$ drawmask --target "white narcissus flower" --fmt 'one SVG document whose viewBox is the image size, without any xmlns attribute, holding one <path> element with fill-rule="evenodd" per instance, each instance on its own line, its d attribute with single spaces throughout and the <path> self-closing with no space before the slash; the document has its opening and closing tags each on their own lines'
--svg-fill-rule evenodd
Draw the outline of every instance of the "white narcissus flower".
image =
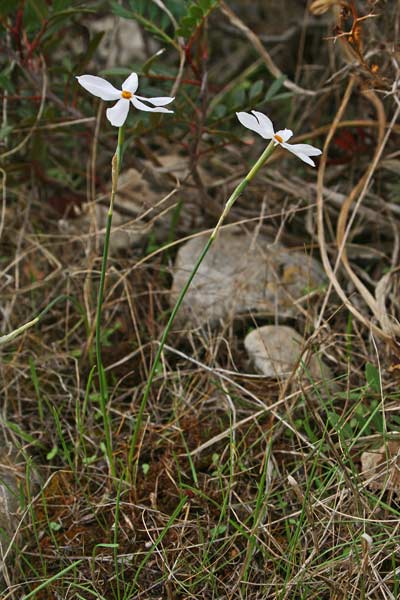
<svg viewBox="0 0 400 600">
<path fill-rule="evenodd" d="M 170 113 L 174 112 L 163 107 L 173 101 L 175 98 L 167 97 L 144 98 L 135 94 L 138 87 L 138 77 L 136 73 L 131 73 L 127 79 L 123 82 L 121 90 L 116 89 L 113 85 L 101 77 L 90 75 L 86 75 L 78 76 L 77 79 L 80 85 L 92 94 L 106 101 L 118 100 L 116 104 L 111 108 L 107 109 L 106 114 L 108 119 L 113 126 L 120 127 L 124 124 L 128 114 L 130 102 L 137 109 L 142 111 Z M 143 102 L 145 102 L 154 106 L 149 106 Z"/>
<path fill-rule="evenodd" d="M 315 167 L 315 163 L 311 160 L 310 156 L 318 156 L 323 152 L 319 149 L 309 144 L 288 144 L 287 141 L 293 136 L 293 132 L 289 129 L 280 130 L 275 133 L 272 122 L 265 114 L 253 110 L 251 114 L 244 112 L 240 112 L 236 113 L 241 124 L 260 135 L 265 139 L 270 139 L 274 141 L 275 145 L 279 145 L 294 154 L 304 162 Z"/>
</svg>

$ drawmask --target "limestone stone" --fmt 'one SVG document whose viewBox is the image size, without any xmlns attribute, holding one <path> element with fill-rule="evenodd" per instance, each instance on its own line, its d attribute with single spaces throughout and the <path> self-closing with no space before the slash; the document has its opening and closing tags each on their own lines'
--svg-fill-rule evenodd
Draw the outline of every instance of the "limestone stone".
<svg viewBox="0 0 400 600">
<path fill-rule="evenodd" d="M 24 475 L 24 469 L 21 465 L 15 450 L 6 440 L 4 435 L 0 430 L 0 552 L 1 556 L 0 563 L 0 593 L 6 590 L 7 571 L 5 566 L 13 561 L 12 555 L 8 554 L 7 560 L 3 564 L 3 557 L 7 551 L 9 546 L 10 540 L 15 533 L 18 522 L 17 514 L 19 507 L 19 483 Z"/>
<path fill-rule="evenodd" d="M 267 377 L 276 378 L 286 378 L 291 375 L 298 365 L 304 348 L 304 340 L 300 334 L 292 327 L 281 325 L 267 325 L 253 330 L 246 337 L 244 341 L 245 347 L 249 357 L 258 371 Z M 313 355 L 307 365 L 307 370 L 314 381 L 322 380 L 329 381 L 331 378 L 330 370 L 317 356 Z"/>
<path fill-rule="evenodd" d="M 299 251 L 293 251 L 281 245 L 260 237 L 255 240 L 252 235 L 241 232 L 237 234 L 222 229 L 201 265 L 182 304 L 178 318 L 179 322 L 195 326 L 249 311 L 260 312 L 270 315 L 295 316 L 298 312 L 297 302 L 311 291 L 325 284 L 325 276 L 322 268 L 316 260 Z M 206 242 L 206 238 L 202 236 L 188 241 L 179 249 L 175 263 L 170 300 L 174 304 Z"/>
</svg>

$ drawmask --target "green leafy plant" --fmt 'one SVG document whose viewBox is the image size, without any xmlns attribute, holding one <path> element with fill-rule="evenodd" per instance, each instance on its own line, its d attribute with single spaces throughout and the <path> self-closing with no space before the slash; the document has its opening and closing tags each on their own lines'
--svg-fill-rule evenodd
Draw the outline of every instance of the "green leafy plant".
<svg viewBox="0 0 400 600">
<path fill-rule="evenodd" d="M 176 36 L 181 36 L 187 39 L 191 38 L 196 31 L 203 23 L 210 13 L 218 4 L 218 0 L 199 0 L 196 2 L 192 2 L 187 9 L 186 15 L 182 17 L 179 23 L 179 26 L 176 32 Z"/>
</svg>

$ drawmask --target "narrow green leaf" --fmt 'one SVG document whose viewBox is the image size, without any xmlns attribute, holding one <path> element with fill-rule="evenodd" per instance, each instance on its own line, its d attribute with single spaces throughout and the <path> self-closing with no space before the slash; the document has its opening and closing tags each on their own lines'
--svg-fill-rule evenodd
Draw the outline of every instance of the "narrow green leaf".
<svg viewBox="0 0 400 600">
<path fill-rule="evenodd" d="M 44 20 L 48 18 L 48 8 L 46 3 L 45 0 L 28 0 L 28 3 L 32 8 L 36 14 L 40 19 Z"/>
<path fill-rule="evenodd" d="M 45 580 L 34 589 L 25 596 L 24 596 L 22 600 L 27 600 L 36 596 L 37 596 L 38 592 L 47 587 L 51 584 L 58 579 L 62 577 L 68 572 L 79 566 L 83 561 L 81 558 L 60 571 L 54 575 Z"/>
<path fill-rule="evenodd" d="M 375 392 L 379 392 L 381 388 L 380 381 L 380 377 L 378 369 L 372 364 L 368 362 L 365 367 L 365 372 L 366 380 L 370 388 Z"/>
<path fill-rule="evenodd" d="M 54 0 L 52 8 L 54 13 L 60 12 L 65 10 L 69 7 L 70 1 L 71 0 Z"/>
<path fill-rule="evenodd" d="M 132 19 L 132 12 L 126 9 L 122 6 L 116 2 L 112 2 L 111 5 L 111 9 L 114 14 L 120 17 L 127 19 Z"/>
<path fill-rule="evenodd" d="M 249 96 L 250 100 L 252 100 L 258 96 L 262 91 L 264 83 L 262 80 L 257 80 L 251 87 L 249 92 Z"/>
<path fill-rule="evenodd" d="M 268 101 L 272 99 L 278 92 L 286 79 L 286 75 L 282 75 L 273 82 L 270 87 L 264 99 L 264 101 Z"/>
<path fill-rule="evenodd" d="M 18 424 L 8 421 L 6 421 L 5 424 L 8 427 L 18 436 L 24 441 L 34 445 L 37 446 L 41 445 L 36 439 L 29 434 L 23 431 Z"/>
</svg>

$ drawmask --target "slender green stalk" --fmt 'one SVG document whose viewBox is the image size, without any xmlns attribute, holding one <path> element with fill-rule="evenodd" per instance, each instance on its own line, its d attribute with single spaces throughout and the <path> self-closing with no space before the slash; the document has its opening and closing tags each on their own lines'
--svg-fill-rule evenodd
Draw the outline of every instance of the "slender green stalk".
<svg viewBox="0 0 400 600">
<path fill-rule="evenodd" d="M 109 208 L 107 218 L 100 278 L 98 293 L 96 317 L 96 333 L 95 338 L 97 369 L 98 369 L 100 393 L 100 406 L 103 419 L 106 451 L 111 476 L 115 478 L 115 466 L 113 458 L 111 427 L 107 408 L 108 396 L 108 390 L 106 376 L 102 361 L 101 350 L 101 317 L 104 294 L 105 281 L 111 230 L 114 201 L 117 190 L 118 178 L 121 165 L 122 149 L 124 134 L 123 126 L 118 129 L 118 139 L 117 148 L 112 160 L 112 185 Z"/>
<path fill-rule="evenodd" d="M 183 507 L 187 501 L 188 498 L 185 494 L 181 499 L 178 505 L 173 512 L 167 522 L 165 526 L 159 535 L 145 555 L 138 567 L 136 572 L 132 583 L 130 586 L 129 591 L 134 590 L 138 582 L 140 574 L 154 551 L 162 541 L 165 536 L 168 532 L 176 519 L 179 515 Z"/>
<path fill-rule="evenodd" d="M 114 570 L 114 574 L 116 579 L 117 595 L 117 600 L 121 600 L 120 577 L 120 572 L 118 560 L 118 539 L 120 527 L 120 512 L 121 492 L 121 488 L 123 479 L 121 477 L 118 482 L 116 497 L 115 511 L 114 518 L 114 524 L 113 528 L 114 532 L 113 546 Z M 122 571 L 123 574 L 123 568 Z"/>
<path fill-rule="evenodd" d="M 51 577 L 40 584 L 33 590 L 23 597 L 23 600 L 27 600 L 36 596 L 38 592 L 47 587 L 55 581 L 63 577 L 66 573 L 79 566 L 83 562 L 82 558 L 74 562 Z"/>
<path fill-rule="evenodd" d="M 159 343 L 158 349 L 146 384 L 136 420 L 133 433 L 131 440 L 128 458 L 128 467 L 130 473 L 132 464 L 145 409 L 154 377 L 156 373 L 164 346 L 173 323 L 185 296 L 202 262 L 207 254 L 217 235 L 228 213 L 237 199 L 256 174 L 273 152 L 275 148 L 275 144 L 272 140 L 246 176 L 235 189 L 227 201 L 219 219 L 200 255 L 186 283 L 181 291 L 170 316 Z"/>
<path fill-rule="evenodd" d="M 0 346 L 9 342 L 23 333 L 23 332 L 37 324 L 54 305 L 61 300 L 68 300 L 75 304 L 80 311 L 80 307 L 74 298 L 63 294 L 58 296 L 49 303 L 35 318 L 24 324 L 19 327 L 6 335 L 0 336 Z"/>
<path fill-rule="evenodd" d="M 236 586 L 242 585 L 242 591 L 245 595 L 245 589 L 248 579 L 249 571 L 256 547 L 257 541 L 257 534 L 260 526 L 264 518 L 266 509 L 266 499 L 268 496 L 267 481 L 271 452 L 271 442 L 269 442 L 265 453 L 263 469 L 258 487 L 258 491 L 256 501 L 256 505 L 253 514 L 253 525 L 249 540 L 248 541 L 246 553 Z"/>
<path fill-rule="evenodd" d="M 76 417 L 76 425 L 78 436 L 75 446 L 76 446 L 76 461 L 79 454 L 83 454 L 83 459 L 84 463 L 88 459 L 85 438 L 85 424 L 88 402 L 89 404 L 89 398 L 92 387 L 92 383 L 96 367 L 94 364 L 89 373 L 86 384 L 84 399 L 82 406 L 79 396 L 77 400 L 75 413 Z"/>
<path fill-rule="evenodd" d="M 19 327 L 8 334 L 4 335 L 0 337 L 0 345 L 6 344 L 7 343 L 15 338 L 28 329 L 32 327 L 38 323 L 40 319 L 38 315 L 35 318 L 24 324 Z"/>
</svg>

